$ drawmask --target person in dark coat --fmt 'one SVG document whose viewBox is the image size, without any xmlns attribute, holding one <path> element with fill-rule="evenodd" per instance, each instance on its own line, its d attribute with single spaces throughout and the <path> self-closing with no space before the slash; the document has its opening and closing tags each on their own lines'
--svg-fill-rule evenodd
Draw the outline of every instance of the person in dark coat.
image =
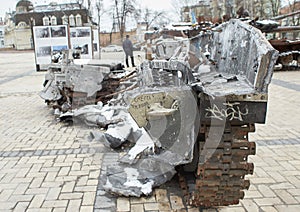
<svg viewBox="0 0 300 212">
<path fill-rule="evenodd" d="M 130 39 L 129 40 L 129 35 L 126 35 L 126 38 L 123 43 L 123 49 L 125 53 L 125 56 L 126 66 L 129 67 L 128 58 L 129 56 L 131 59 L 132 67 L 135 67 L 133 53 L 133 45 Z"/>
</svg>

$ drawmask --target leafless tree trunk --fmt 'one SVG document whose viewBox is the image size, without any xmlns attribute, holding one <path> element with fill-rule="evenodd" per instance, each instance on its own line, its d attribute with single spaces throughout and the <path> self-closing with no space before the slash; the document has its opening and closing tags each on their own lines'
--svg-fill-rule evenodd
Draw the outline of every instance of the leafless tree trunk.
<svg viewBox="0 0 300 212">
<path fill-rule="evenodd" d="M 289 11 L 287 12 L 291 13 L 295 12 L 297 10 L 296 6 L 296 2 L 298 1 L 294 0 L 288 0 Z M 295 18 L 295 16 L 291 16 L 291 24 L 294 26 L 299 25 L 299 21 L 300 17 L 298 15 L 298 18 Z M 298 36 L 299 32 L 294 32 L 293 35 L 293 39 L 295 40 Z"/>
<path fill-rule="evenodd" d="M 110 43 L 112 43 L 112 34 L 115 30 L 115 24 L 116 26 L 115 21 L 115 14 L 113 11 L 112 17 L 113 15 L 113 19 L 112 28 L 110 34 Z"/>
<path fill-rule="evenodd" d="M 84 1 L 85 0 L 76 0 L 76 3 L 79 4 L 80 8 L 81 9 L 83 5 Z"/>
<path fill-rule="evenodd" d="M 266 6 L 265 4 L 265 0 L 260 0 L 259 3 L 259 17 L 262 19 L 266 18 L 265 10 L 264 10 Z"/>
<path fill-rule="evenodd" d="M 162 11 L 158 12 L 160 11 L 155 11 L 151 10 L 148 8 L 146 8 L 143 16 L 143 20 L 146 24 L 146 31 L 149 30 L 150 26 L 160 17 L 164 15 L 164 12 Z"/>
<path fill-rule="evenodd" d="M 91 0 L 87 0 L 88 8 L 87 8 L 90 12 L 91 8 Z"/>
<path fill-rule="evenodd" d="M 135 12 L 135 8 L 134 6 L 136 2 L 134 1 L 136 0 L 114 0 L 114 6 L 116 17 L 121 39 L 123 40 L 124 34 L 125 33 L 127 16 L 134 13 Z"/>
<path fill-rule="evenodd" d="M 101 40 L 100 36 L 101 28 L 101 17 L 104 13 L 103 6 L 103 0 L 97 0 L 96 5 L 97 14 L 98 22 L 98 34 L 99 50 L 99 59 L 101 59 Z"/>
<path fill-rule="evenodd" d="M 181 10 L 183 7 L 195 5 L 200 1 L 196 0 L 172 0 L 172 2 L 173 8 L 177 15 L 178 14 L 180 17 L 181 15 Z"/>
<path fill-rule="evenodd" d="M 279 0 L 269 0 L 271 4 L 272 16 L 274 17 L 278 15 L 279 15 L 279 10 L 281 6 L 281 1 Z"/>
</svg>

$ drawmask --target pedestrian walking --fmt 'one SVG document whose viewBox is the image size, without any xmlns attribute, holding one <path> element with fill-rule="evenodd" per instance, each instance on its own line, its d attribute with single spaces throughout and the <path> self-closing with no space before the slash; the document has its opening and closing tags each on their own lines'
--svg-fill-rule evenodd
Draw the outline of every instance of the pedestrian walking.
<svg viewBox="0 0 300 212">
<path fill-rule="evenodd" d="M 135 67 L 133 53 L 133 45 L 130 39 L 129 40 L 129 35 L 126 35 L 126 38 L 123 43 L 123 49 L 125 53 L 125 58 L 126 66 L 129 67 L 128 57 L 132 58 L 131 59 L 131 60 L 132 67 Z"/>
</svg>

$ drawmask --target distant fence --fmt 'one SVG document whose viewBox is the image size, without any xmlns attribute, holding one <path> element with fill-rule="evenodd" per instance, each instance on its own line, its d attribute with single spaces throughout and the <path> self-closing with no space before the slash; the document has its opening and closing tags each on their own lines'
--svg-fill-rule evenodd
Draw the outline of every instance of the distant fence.
<svg viewBox="0 0 300 212">
<path fill-rule="evenodd" d="M 102 46 L 106 46 L 110 44 L 112 44 L 121 45 L 122 43 L 121 37 L 119 32 L 113 32 L 111 33 L 100 33 L 100 45 Z M 130 39 L 133 43 L 137 41 L 137 37 L 136 30 L 128 32 L 126 32 L 124 34 L 124 38 L 123 38 L 124 40 L 126 35 L 130 35 Z"/>
</svg>

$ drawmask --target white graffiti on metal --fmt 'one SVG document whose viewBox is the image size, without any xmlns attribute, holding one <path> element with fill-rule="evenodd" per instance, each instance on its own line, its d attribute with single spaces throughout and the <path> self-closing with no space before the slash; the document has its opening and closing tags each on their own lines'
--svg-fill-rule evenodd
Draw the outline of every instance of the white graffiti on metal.
<svg viewBox="0 0 300 212">
<path fill-rule="evenodd" d="M 228 118 L 230 121 L 235 120 L 243 121 L 243 116 L 245 116 L 249 114 L 248 108 L 245 108 L 242 112 L 239 106 L 241 104 L 237 102 L 238 103 L 223 103 L 224 107 L 225 108 L 220 108 L 216 105 L 214 103 L 213 107 L 209 108 L 206 109 L 207 112 L 206 115 L 207 118 L 215 118 L 221 120 Z"/>
</svg>

